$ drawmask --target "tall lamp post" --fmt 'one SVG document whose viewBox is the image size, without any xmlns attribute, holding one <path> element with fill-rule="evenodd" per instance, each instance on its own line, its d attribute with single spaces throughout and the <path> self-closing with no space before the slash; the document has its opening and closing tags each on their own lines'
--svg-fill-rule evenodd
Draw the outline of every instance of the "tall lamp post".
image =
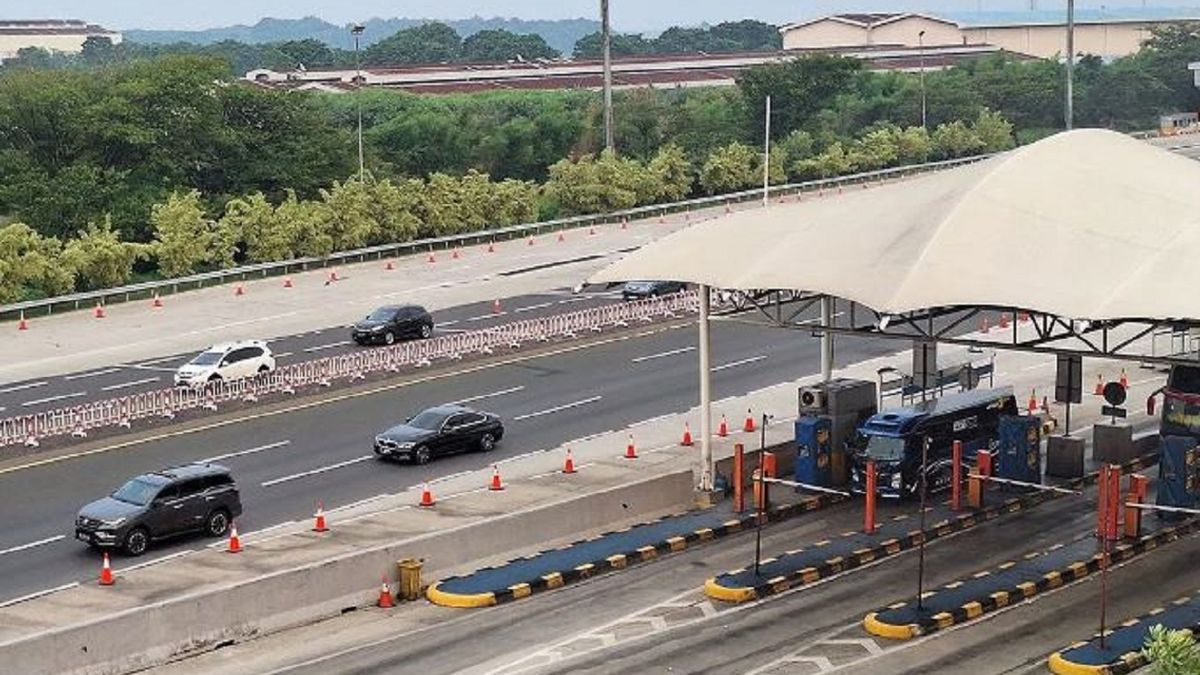
<svg viewBox="0 0 1200 675">
<path fill-rule="evenodd" d="M 366 29 L 362 24 L 355 24 L 351 30 L 354 39 L 356 63 L 356 76 L 355 80 L 356 86 L 355 96 L 357 107 L 357 144 L 359 167 L 359 177 L 361 183 L 364 179 L 365 169 L 363 143 L 363 120 L 361 90 L 364 83 L 360 54 L 360 37 Z"/>
<path fill-rule="evenodd" d="M 926 31 L 923 30 L 918 33 L 919 53 L 919 73 L 921 96 L 921 124 L 923 129 L 927 129 L 927 94 L 925 76 L 926 65 L 925 60 L 924 42 L 923 41 Z"/>
<path fill-rule="evenodd" d="M 1073 129 L 1073 98 L 1075 55 L 1074 39 L 1075 19 L 1075 0 L 1067 0 L 1067 26 L 1066 49 L 1067 53 L 1066 72 L 1065 128 L 1068 132 Z"/>
</svg>

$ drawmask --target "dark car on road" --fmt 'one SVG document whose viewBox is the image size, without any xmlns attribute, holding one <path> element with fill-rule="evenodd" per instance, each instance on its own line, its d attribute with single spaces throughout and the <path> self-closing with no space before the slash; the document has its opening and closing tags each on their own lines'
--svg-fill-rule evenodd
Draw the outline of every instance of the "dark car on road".
<svg viewBox="0 0 1200 675">
<path fill-rule="evenodd" d="M 624 300 L 630 300 L 650 298 L 684 291 L 687 287 L 686 283 L 674 281 L 632 281 L 625 284 L 622 290 L 622 296 Z"/>
<path fill-rule="evenodd" d="M 504 428 L 498 416 L 457 405 L 443 405 L 428 409 L 376 436 L 374 443 L 374 451 L 378 457 L 408 461 L 418 464 L 425 464 L 435 457 L 470 451 L 491 451 L 503 437 Z"/>
<path fill-rule="evenodd" d="M 359 344 L 394 344 L 398 339 L 415 338 L 427 339 L 433 335 L 434 321 L 431 315 L 424 307 L 417 305 L 394 305 L 381 307 L 353 325 L 351 333 L 352 339 Z"/>
<path fill-rule="evenodd" d="M 231 522 L 243 512 L 239 492 L 229 470 L 217 464 L 192 464 L 137 476 L 107 497 L 87 504 L 79 511 L 75 526 L 75 537 L 95 547 L 118 548 L 135 557 L 144 553 L 152 541 L 189 533 L 201 532 L 214 537 L 223 536 L 229 529 Z"/>
</svg>

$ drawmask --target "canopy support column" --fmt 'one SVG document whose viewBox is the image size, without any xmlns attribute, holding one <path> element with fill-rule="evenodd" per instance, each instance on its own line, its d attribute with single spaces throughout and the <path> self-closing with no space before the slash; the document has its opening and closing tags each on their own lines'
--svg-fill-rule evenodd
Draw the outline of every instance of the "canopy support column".
<svg viewBox="0 0 1200 675">
<path fill-rule="evenodd" d="M 714 473 L 712 443 L 710 328 L 710 288 L 702 284 L 699 288 L 699 342 L 700 408 L 701 421 L 700 426 L 700 478 L 699 491 L 707 493 L 714 489 L 713 477 Z"/>
<path fill-rule="evenodd" d="M 822 381 L 828 382 L 832 379 L 833 363 L 833 333 L 827 330 L 822 333 L 820 340 L 821 370 Z M 833 298 L 825 294 L 820 301 L 820 311 L 821 327 L 826 328 L 832 327 L 834 311 Z"/>
</svg>

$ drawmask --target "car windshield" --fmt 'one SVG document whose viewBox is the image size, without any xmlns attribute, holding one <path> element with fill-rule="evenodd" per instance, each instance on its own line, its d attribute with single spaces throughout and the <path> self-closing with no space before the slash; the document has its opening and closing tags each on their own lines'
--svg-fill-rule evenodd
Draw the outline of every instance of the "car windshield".
<svg viewBox="0 0 1200 675">
<path fill-rule="evenodd" d="M 120 501 L 140 506 L 144 506 L 150 503 L 159 490 L 160 486 L 140 479 L 134 479 L 129 481 L 118 490 L 112 494 L 113 498 Z"/>
<path fill-rule="evenodd" d="M 217 351 L 207 351 L 200 354 L 190 361 L 190 365 L 197 365 L 204 366 L 218 364 L 224 353 Z"/>
<path fill-rule="evenodd" d="M 903 438 L 887 436 L 873 436 L 868 436 L 864 452 L 868 458 L 883 461 L 894 461 L 902 459 L 904 455 L 905 443 Z"/>
<path fill-rule="evenodd" d="M 448 416 L 446 413 L 428 410 L 417 415 L 408 421 L 407 425 L 415 428 L 433 431 L 440 430 L 444 422 Z"/>
<path fill-rule="evenodd" d="M 372 321 L 386 321 L 391 320 L 396 313 L 396 309 L 392 308 L 380 308 L 375 310 L 367 316 L 367 320 Z"/>
</svg>

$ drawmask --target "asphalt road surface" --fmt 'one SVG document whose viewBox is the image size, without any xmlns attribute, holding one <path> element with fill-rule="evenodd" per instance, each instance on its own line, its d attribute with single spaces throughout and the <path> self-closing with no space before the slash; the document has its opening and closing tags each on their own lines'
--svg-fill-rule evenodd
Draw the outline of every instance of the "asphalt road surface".
<svg viewBox="0 0 1200 675">
<path fill-rule="evenodd" d="M 82 504 L 106 494 L 137 473 L 204 459 L 218 460 L 232 468 L 241 488 L 246 512 L 238 524 L 243 533 L 310 517 L 318 499 L 330 508 L 387 493 L 395 493 L 429 478 L 480 468 L 499 459 L 538 450 L 555 448 L 571 439 L 622 428 L 631 423 L 691 408 L 696 402 L 696 329 L 692 323 L 682 328 L 648 327 L 643 334 L 583 349 L 536 357 L 468 374 L 420 380 L 431 372 L 418 373 L 415 383 L 372 394 L 103 452 L 0 474 L 0 513 L 4 513 L 6 526 L 0 533 L 0 602 L 73 581 L 91 580 L 97 570 L 97 554 L 72 539 L 74 515 Z M 427 406 L 460 400 L 502 415 L 509 431 L 498 449 L 489 455 L 468 454 L 440 461 L 427 468 L 377 462 L 370 447 L 375 434 Z M 806 332 L 718 322 L 713 331 L 714 399 L 735 395 L 813 373 L 819 368 L 818 341 Z M 896 351 L 894 341 L 840 340 L 838 363 L 850 363 Z M 160 545 L 147 554 L 147 559 L 205 545 L 206 539 L 187 539 Z M 341 339 L 338 335 L 308 336 L 302 344 L 317 345 Z M 452 311 L 449 316 L 481 316 L 480 307 Z M 118 568 L 131 562 L 117 558 Z M 727 411 L 734 418 L 743 411 Z"/>
</svg>

